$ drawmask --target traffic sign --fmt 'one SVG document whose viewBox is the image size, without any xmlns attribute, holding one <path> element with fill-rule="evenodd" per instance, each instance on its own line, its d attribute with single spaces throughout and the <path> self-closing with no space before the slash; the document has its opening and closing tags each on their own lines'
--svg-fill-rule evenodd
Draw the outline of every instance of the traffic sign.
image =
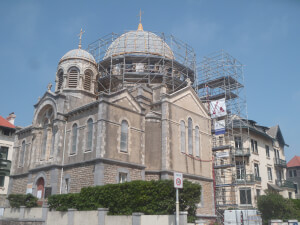
<svg viewBox="0 0 300 225">
<path fill-rule="evenodd" d="M 174 187 L 177 188 L 183 188 L 183 177 L 182 173 L 178 173 L 174 172 Z"/>
</svg>

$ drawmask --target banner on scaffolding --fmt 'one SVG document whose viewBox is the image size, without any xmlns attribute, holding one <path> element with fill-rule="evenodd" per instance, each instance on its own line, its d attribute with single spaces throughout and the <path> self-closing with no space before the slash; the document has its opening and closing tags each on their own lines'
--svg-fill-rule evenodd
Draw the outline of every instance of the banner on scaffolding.
<svg viewBox="0 0 300 225">
<path fill-rule="evenodd" d="M 225 134 L 225 120 L 218 120 L 220 121 L 215 121 L 214 127 L 215 133 L 215 135 L 218 135 Z"/>
<path fill-rule="evenodd" d="M 216 158 L 225 158 L 229 157 L 229 152 L 217 152 L 216 154 Z"/>
<path fill-rule="evenodd" d="M 226 113 L 226 108 L 225 99 L 226 98 L 221 99 L 213 101 L 210 102 L 210 108 L 211 118 L 216 118 L 224 116 L 228 113 Z"/>
</svg>

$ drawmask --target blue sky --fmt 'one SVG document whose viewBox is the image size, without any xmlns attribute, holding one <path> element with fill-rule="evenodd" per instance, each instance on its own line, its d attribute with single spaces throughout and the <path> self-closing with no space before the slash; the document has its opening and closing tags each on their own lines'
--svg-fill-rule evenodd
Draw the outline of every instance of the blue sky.
<svg viewBox="0 0 300 225">
<path fill-rule="evenodd" d="M 78 36 L 81 26 L 85 31 L 82 44 L 84 49 L 90 43 L 103 36 L 112 32 L 119 33 L 129 30 L 137 30 L 138 20 L 137 14 L 140 8 L 144 11 L 142 19 L 144 30 L 162 32 L 173 35 L 193 47 L 197 55 L 198 61 L 205 55 L 223 49 L 245 65 L 244 71 L 248 108 L 248 117 L 266 126 L 280 125 L 285 141 L 291 146 L 285 150 L 288 161 L 295 155 L 300 155 L 300 136 L 298 131 L 300 126 L 300 74 L 299 70 L 300 62 L 300 0 L 228 0 L 224 1 L 202 0 L 126 1 L 122 0 L 72 1 L 14 0 L 16 1 L 0 1 L 0 60 L 1 64 L 0 97 L 0 113 L 4 118 L 12 111 L 17 115 L 16 124 L 20 126 L 31 125 L 34 109 L 33 105 L 37 102 L 38 97 L 43 95 L 49 82 L 54 83 L 57 66 L 60 58 L 68 51 L 78 47 Z"/>
</svg>

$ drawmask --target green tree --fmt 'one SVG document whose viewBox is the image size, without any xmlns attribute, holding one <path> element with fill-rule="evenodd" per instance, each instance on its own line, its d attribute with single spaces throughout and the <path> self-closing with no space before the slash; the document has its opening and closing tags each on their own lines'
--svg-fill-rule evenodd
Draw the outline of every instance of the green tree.
<svg viewBox="0 0 300 225">
<path fill-rule="evenodd" d="M 267 192 L 267 194 L 263 195 L 258 198 L 258 208 L 259 210 L 262 214 L 263 224 L 267 224 L 269 219 L 279 219 L 284 220 L 291 219 L 295 219 L 299 218 L 299 212 L 292 201 L 288 199 L 286 199 L 282 196 L 277 193 Z"/>
</svg>

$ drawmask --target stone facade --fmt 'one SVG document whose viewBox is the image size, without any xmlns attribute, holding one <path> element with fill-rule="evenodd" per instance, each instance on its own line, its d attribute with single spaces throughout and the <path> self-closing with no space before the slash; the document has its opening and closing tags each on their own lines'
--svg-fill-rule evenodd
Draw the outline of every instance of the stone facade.
<svg viewBox="0 0 300 225">
<path fill-rule="evenodd" d="M 32 125 L 17 132 L 15 146 L 14 159 L 20 159 L 13 162 L 11 176 L 13 180 L 10 186 L 10 193 L 21 193 L 30 192 L 44 200 L 46 194 L 74 193 L 79 192 L 81 188 L 89 186 L 100 185 L 136 180 L 147 180 L 172 179 L 173 172 L 182 172 L 184 178 L 190 179 L 201 184 L 203 191 L 201 202 L 198 211 L 199 216 L 215 217 L 214 204 L 211 143 L 211 120 L 207 111 L 191 85 L 189 79 L 183 80 L 176 90 L 172 90 L 163 79 L 158 79 L 152 84 L 139 83 L 133 84 L 125 82 L 117 84 L 108 92 L 101 91 L 103 86 L 108 85 L 104 73 L 100 71 L 100 64 L 102 69 L 109 70 L 111 66 L 105 64 L 108 60 L 97 63 L 89 53 L 80 49 L 69 51 L 60 61 L 57 69 L 55 93 L 49 88 L 44 95 L 35 105 L 35 111 Z M 169 73 L 170 69 L 164 68 L 164 64 L 159 64 L 163 60 L 171 60 L 150 55 L 149 63 L 156 62 L 150 68 L 161 68 L 160 73 Z M 139 58 L 130 58 L 129 72 L 139 76 L 143 76 L 143 71 L 132 69 L 138 66 Z M 175 72 L 182 70 L 182 65 L 178 64 Z M 113 60 L 118 61 L 117 55 Z M 190 74 L 194 72 L 189 69 Z"/>
</svg>

